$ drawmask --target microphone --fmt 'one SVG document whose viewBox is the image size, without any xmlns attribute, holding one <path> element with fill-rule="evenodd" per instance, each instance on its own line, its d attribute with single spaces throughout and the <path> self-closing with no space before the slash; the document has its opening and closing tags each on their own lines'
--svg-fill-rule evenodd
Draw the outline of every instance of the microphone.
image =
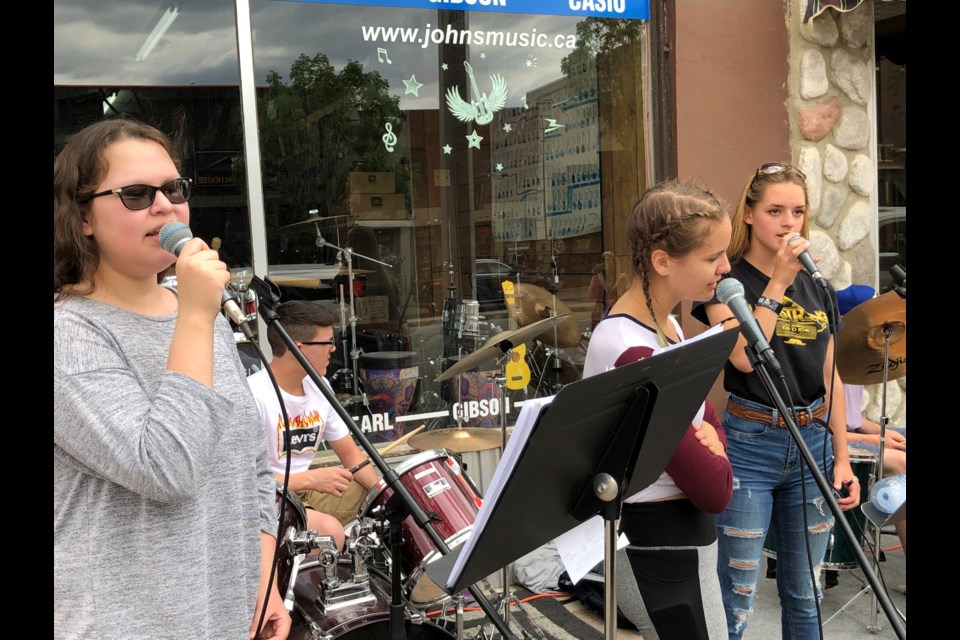
<svg viewBox="0 0 960 640">
<path fill-rule="evenodd" d="M 716 289 L 716 294 L 718 301 L 728 306 L 740 324 L 741 332 L 758 358 L 770 363 L 778 375 L 781 375 L 781 368 L 770 346 L 751 311 L 744 297 L 744 287 L 739 281 L 733 278 L 727 278 L 720 281 Z"/>
<path fill-rule="evenodd" d="M 820 286 L 827 288 L 829 284 L 824 276 L 820 272 L 808 250 L 804 250 L 798 257 L 798 259 L 806 270 Z M 802 235 L 796 235 L 789 240 L 791 243 L 799 239 L 803 239 Z"/>
<path fill-rule="evenodd" d="M 895 291 L 901 298 L 906 299 L 906 274 L 905 269 L 898 264 L 896 264 L 890 267 L 889 272 L 892 277 L 894 282 L 890 285 L 889 289 Z"/>
<path fill-rule="evenodd" d="M 192 232 L 188 226 L 179 222 L 170 222 L 163 225 L 159 232 L 159 240 L 162 248 L 178 257 L 184 245 L 193 238 Z M 243 329 L 245 334 L 247 333 L 246 316 L 241 309 L 230 292 L 225 287 L 222 293 L 222 301 L 221 306 L 231 320 Z"/>
</svg>

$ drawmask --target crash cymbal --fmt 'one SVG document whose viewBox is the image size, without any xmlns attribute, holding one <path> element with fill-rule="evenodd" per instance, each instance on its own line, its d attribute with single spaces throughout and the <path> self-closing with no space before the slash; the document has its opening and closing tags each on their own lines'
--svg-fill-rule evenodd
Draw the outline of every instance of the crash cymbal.
<svg viewBox="0 0 960 640">
<path fill-rule="evenodd" d="M 514 296 L 505 299 L 514 318 L 520 326 L 526 326 L 543 319 L 551 317 L 554 306 L 554 299 L 551 293 L 539 286 L 528 283 L 516 283 Z M 579 345 L 581 334 L 578 322 L 571 314 L 571 310 L 563 301 L 558 298 L 555 303 L 556 316 L 568 314 L 569 318 L 556 325 L 556 331 L 552 328 L 540 335 L 535 338 L 551 346 L 565 348 Z"/>
<path fill-rule="evenodd" d="M 569 315 L 550 317 L 512 331 L 503 331 L 491 337 L 478 350 L 466 355 L 436 378 L 436 382 L 442 381 L 471 370 L 497 357 L 513 347 L 533 339 L 548 329 L 552 329 L 554 325 L 564 321 Z"/>
<path fill-rule="evenodd" d="M 301 221 L 293 223 L 281 227 L 278 229 L 287 229 L 293 227 L 320 222 L 331 222 L 340 219 L 346 219 L 350 217 L 349 215 L 339 215 L 337 216 L 327 216 L 323 217 L 319 216 L 313 216 Z"/>
<path fill-rule="evenodd" d="M 497 428 L 455 427 L 430 430 L 412 437 L 408 442 L 410 446 L 421 451 L 436 449 L 446 449 L 458 453 L 481 451 L 501 447 L 501 430 Z"/>
<path fill-rule="evenodd" d="M 840 332 L 837 344 L 837 364 L 840 377 L 843 382 L 853 384 L 873 384 L 883 382 L 883 357 L 886 334 L 889 333 L 888 372 L 888 382 L 906 376 L 906 303 L 897 293 L 890 291 L 859 305 L 843 316 L 843 328 Z"/>
</svg>

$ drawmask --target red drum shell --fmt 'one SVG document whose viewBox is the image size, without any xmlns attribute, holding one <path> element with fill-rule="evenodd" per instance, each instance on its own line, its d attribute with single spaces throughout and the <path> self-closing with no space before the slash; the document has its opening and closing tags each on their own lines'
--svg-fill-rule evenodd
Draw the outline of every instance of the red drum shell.
<svg viewBox="0 0 960 640">
<path fill-rule="evenodd" d="M 444 450 L 435 449 L 422 452 L 404 461 L 395 468 L 400 481 L 417 504 L 427 512 L 436 513 L 441 519 L 431 521 L 437 533 L 451 550 L 463 544 L 472 530 L 481 502 L 480 493 L 470 479 L 462 471 L 458 462 Z M 448 598 L 424 573 L 426 565 L 441 556 L 426 532 L 418 527 L 409 515 L 402 523 L 403 542 L 400 565 L 406 578 L 405 589 L 411 604 L 420 607 L 428 607 Z M 381 479 L 366 495 L 359 508 L 358 517 L 371 517 L 370 512 L 374 507 L 385 505 L 394 493 Z"/>
</svg>

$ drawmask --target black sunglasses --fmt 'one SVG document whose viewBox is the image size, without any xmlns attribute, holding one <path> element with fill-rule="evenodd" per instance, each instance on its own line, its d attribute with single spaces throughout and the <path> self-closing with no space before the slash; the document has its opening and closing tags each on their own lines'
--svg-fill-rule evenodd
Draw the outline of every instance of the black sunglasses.
<svg viewBox="0 0 960 640">
<path fill-rule="evenodd" d="M 126 208 L 136 211 L 146 209 L 153 205 L 158 189 L 173 204 L 183 204 L 189 200 L 191 193 L 191 182 L 189 178 L 180 177 L 169 181 L 159 186 L 154 186 L 143 184 L 135 184 L 112 190 L 108 190 L 96 193 L 82 201 L 86 203 L 95 198 L 113 194 L 118 195 Z"/>
<path fill-rule="evenodd" d="M 337 342 L 333 341 L 304 341 L 300 343 L 303 345 L 316 345 L 335 346 Z"/>
<path fill-rule="evenodd" d="M 773 175 L 790 169 L 794 170 L 804 181 L 806 178 L 805 174 L 797 168 L 787 163 L 775 162 L 761 164 L 756 171 L 755 178 L 761 175 Z"/>
</svg>

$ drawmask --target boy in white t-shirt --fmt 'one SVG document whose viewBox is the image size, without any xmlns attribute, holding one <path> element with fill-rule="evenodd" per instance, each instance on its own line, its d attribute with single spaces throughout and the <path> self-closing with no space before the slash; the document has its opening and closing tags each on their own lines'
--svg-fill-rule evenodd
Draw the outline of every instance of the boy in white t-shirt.
<svg viewBox="0 0 960 640">
<path fill-rule="evenodd" d="M 343 421 L 279 336 L 271 329 L 267 332 L 274 359 L 268 364 L 282 391 L 283 407 L 265 368 L 247 378 L 263 422 L 272 469 L 277 481 L 282 483 L 289 454 L 290 458 L 289 488 L 299 496 L 307 508 L 307 528 L 317 530 L 319 534 L 333 536 L 339 547 L 343 547 L 345 537 L 342 524 L 335 516 L 319 511 L 315 505 L 327 495 L 339 500 L 350 491 L 355 479 L 367 491 L 379 480 L 374 466 L 368 465 L 354 475 L 348 470 L 367 459 L 366 455 L 357 446 Z M 319 374 L 324 376 L 332 353 L 336 349 L 333 326 L 337 318 L 332 312 L 312 302 L 295 300 L 279 304 L 275 310 L 280 323 Z M 322 440 L 326 440 L 344 467 L 309 468 Z M 283 409 L 286 410 L 290 431 L 289 446 L 285 445 Z"/>
</svg>

